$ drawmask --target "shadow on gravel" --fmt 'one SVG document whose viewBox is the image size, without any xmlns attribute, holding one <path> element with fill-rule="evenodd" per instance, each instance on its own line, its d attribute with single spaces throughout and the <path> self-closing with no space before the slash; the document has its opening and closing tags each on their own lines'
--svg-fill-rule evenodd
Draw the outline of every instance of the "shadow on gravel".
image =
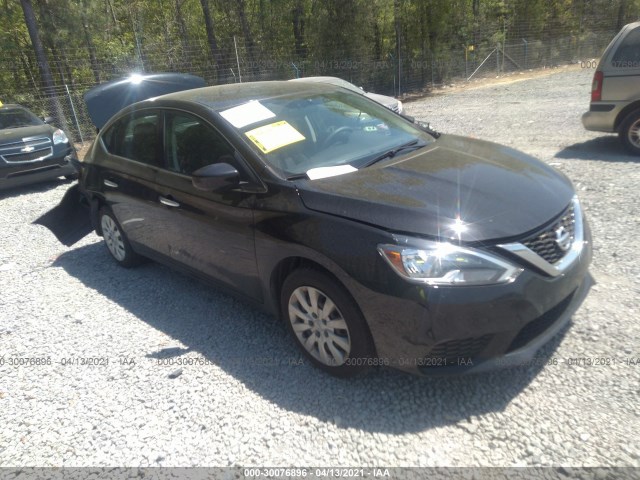
<svg viewBox="0 0 640 480">
<path fill-rule="evenodd" d="M 597 160 L 611 162 L 639 162 L 640 158 L 630 155 L 624 148 L 616 136 L 610 135 L 598 137 L 584 142 L 571 145 L 558 152 L 554 158 L 568 159 Z"/>
<path fill-rule="evenodd" d="M 487 374 L 453 378 L 422 378 L 390 370 L 375 370 L 365 376 L 348 380 L 334 379 L 304 362 L 283 324 L 258 310 L 195 280 L 154 263 L 130 270 L 122 269 L 113 262 L 102 244 L 98 243 L 71 250 L 58 257 L 52 266 L 62 268 L 70 274 L 151 326 L 163 332 L 187 347 L 170 347 L 155 351 L 141 351 L 139 356 L 153 359 L 176 358 L 190 351 L 197 352 L 267 400 L 286 410 L 333 423 L 342 428 L 354 428 L 365 431 L 399 434 L 422 431 L 463 421 L 460 426 L 470 431 L 475 427 L 466 422 L 470 417 L 501 411 L 530 384 L 559 345 L 567 328 L 540 352 L 537 365 Z M 201 367 L 186 365 L 177 380 L 167 376 L 179 366 L 155 366 L 148 382 L 179 382 Z"/>
<path fill-rule="evenodd" d="M 7 198 L 16 197 L 33 194 L 42 193 L 55 188 L 61 185 L 67 185 L 72 183 L 76 180 L 71 180 L 60 178 L 58 179 L 54 179 L 28 185 L 10 188 L 5 190 L 0 190 L 0 201 Z"/>
</svg>

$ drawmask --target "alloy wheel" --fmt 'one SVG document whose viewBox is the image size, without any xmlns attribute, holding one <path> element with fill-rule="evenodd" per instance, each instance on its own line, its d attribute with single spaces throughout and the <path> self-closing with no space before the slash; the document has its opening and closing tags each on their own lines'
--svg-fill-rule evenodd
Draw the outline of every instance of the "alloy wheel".
<svg viewBox="0 0 640 480">
<path fill-rule="evenodd" d="M 121 262 L 125 260 L 126 254 L 124 241 L 121 233 L 115 221 L 108 215 L 103 215 L 101 221 L 101 226 L 104 239 L 108 249 L 115 259 Z"/>
<path fill-rule="evenodd" d="M 339 366 L 345 363 L 351 351 L 351 340 L 347 324 L 342 314 L 335 304 L 325 293 L 311 286 L 300 286 L 293 291 L 288 302 L 289 321 L 298 340 L 308 353 L 321 363 L 328 366 Z"/>
<path fill-rule="evenodd" d="M 627 134 L 629 143 L 636 148 L 640 150 L 640 117 L 629 127 Z"/>
</svg>

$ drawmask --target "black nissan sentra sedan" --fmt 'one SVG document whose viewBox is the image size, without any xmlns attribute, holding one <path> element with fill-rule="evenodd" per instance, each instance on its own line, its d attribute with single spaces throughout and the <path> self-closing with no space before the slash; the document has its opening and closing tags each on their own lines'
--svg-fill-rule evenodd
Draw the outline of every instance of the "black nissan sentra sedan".
<svg viewBox="0 0 640 480">
<path fill-rule="evenodd" d="M 109 252 L 121 266 L 132 267 L 145 257 L 165 263 L 228 289 L 282 317 L 299 347 L 313 364 L 334 375 L 348 376 L 379 364 L 417 373 L 435 374 L 473 372 L 530 362 L 538 349 L 562 329 L 588 292 L 591 254 L 590 231 L 571 182 L 548 165 L 508 147 L 453 135 L 438 134 L 362 96 L 332 85 L 300 82 L 260 82 L 201 88 L 160 96 L 128 106 L 106 122 L 82 163 L 80 186 L 87 200 L 96 234 L 103 236 Z"/>
</svg>

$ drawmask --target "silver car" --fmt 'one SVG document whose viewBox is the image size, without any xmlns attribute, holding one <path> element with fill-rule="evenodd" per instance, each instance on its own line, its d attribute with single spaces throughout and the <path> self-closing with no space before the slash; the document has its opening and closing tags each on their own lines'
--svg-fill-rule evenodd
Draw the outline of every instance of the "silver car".
<svg viewBox="0 0 640 480">
<path fill-rule="evenodd" d="M 583 125 L 588 130 L 606 132 L 617 132 L 621 141 L 628 151 L 635 155 L 640 155 L 640 22 L 636 22 L 627 25 L 619 32 L 606 49 L 600 60 L 597 70 L 594 75 L 591 97 L 590 110 L 582 116 Z"/>
<path fill-rule="evenodd" d="M 369 92 L 347 81 L 337 77 L 325 76 L 315 76 L 313 77 L 306 77 L 293 79 L 289 81 L 299 81 L 321 83 L 327 83 L 342 87 L 365 96 L 383 105 L 396 113 L 403 113 L 403 106 L 401 101 L 396 98 Z"/>
</svg>

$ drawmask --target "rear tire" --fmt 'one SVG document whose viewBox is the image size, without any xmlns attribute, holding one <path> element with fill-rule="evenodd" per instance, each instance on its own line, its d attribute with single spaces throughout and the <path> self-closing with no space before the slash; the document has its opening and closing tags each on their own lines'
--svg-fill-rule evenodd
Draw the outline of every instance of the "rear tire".
<svg viewBox="0 0 640 480">
<path fill-rule="evenodd" d="M 633 112 L 627 116 L 620 126 L 619 133 L 619 138 L 629 153 L 633 155 L 640 156 L 640 110 Z"/>
<path fill-rule="evenodd" d="M 291 273 L 284 281 L 281 292 L 281 314 L 300 349 L 315 366 L 336 377 L 350 377 L 366 371 L 371 365 L 373 345 L 367 324 L 354 301 L 341 285 L 328 275 L 310 268 L 301 268 Z"/>
<path fill-rule="evenodd" d="M 143 258 L 134 252 L 119 223 L 118 223 L 110 209 L 103 206 L 99 213 L 99 225 L 107 248 L 113 259 L 122 267 L 129 268 L 140 264 Z"/>
</svg>

